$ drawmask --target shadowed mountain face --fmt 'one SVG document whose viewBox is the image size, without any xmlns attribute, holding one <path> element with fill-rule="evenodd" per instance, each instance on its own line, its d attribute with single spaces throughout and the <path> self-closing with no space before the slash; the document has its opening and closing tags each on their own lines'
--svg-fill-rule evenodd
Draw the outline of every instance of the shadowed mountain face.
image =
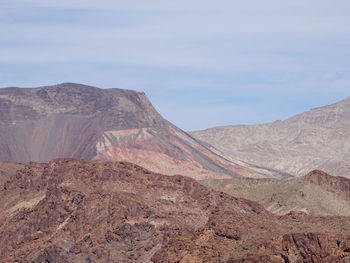
<svg viewBox="0 0 350 263">
<path fill-rule="evenodd" d="M 277 121 L 273 123 L 258 125 L 243 125 L 211 128 L 206 130 L 190 133 L 194 137 L 213 146 L 213 150 L 230 160 L 244 164 L 254 170 L 265 174 L 271 177 L 284 178 L 304 175 L 309 171 L 315 169 L 320 169 L 332 175 L 350 177 L 350 98 L 334 104 L 310 110 L 310 111 L 297 115 L 284 121 Z"/>
<path fill-rule="evenodd" d="M 224 192 L 233 196 L 246 198 L 257 202 L 264 206 L 270 212 L 280 215 L 284 215 L 293 212 L 299 212 L 319 216 L 345 216 L 350 217 L 350 179 L 339 177 L 329 175 L 319 170 L 315 170 L 304 176 L 289 180 L 263 179 L 253 179 L 243 178 L 214 180 L 216 179 L 200 181 L 202 184 L 218 191 Z"/>
<path fill-rule="evenodd" d="M 154 171 L 172 175 L 178 173 L 199 178 L 207 177 L 248 176 L 259 176 L 259 174 L 222 158 L 212 152 L 190 136 L 161 117 L 151 104 L 143 92 L 118 89 L 103 89 L 77 84 L 68 83 L 59 85 L 28 89 L 14 88 L 8 88 L 0 89 L 0 160 L 23 162 L 31 161 L 46 162 L 55 158 L 76 157 L 90 160 L 94 159 L 125 160 L 142 165 Z"/>
<path fill-rule="evenodd" d="M 72 159 L 59 159 L 46 164 L 30 163 L 25 165 L 2 163 L 1 167 L 0 179 L 0 262 L 30 262 L 34 263 L 51 262 L 90 262 L 159 263 L 166 262 L 199 263 L 266 262 L 347 263 L 350 258 L 350 219 L 342 217 L 319 218 L 294 214 L 280 217 L 270 213 L 257 203 L 208 189 L 191 178 L 179 176 L 167 176 L 153 173 L 136 165 L 123 162 L 87 161 Z"/>
</svg>

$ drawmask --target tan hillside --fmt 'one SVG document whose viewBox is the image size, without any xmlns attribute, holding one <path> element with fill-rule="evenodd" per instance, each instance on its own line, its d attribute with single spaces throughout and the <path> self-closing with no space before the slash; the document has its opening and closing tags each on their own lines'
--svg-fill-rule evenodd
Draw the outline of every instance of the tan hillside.
<svg viewBox="0 0 350 263">
<path fill-rule="evenodd" d="M 241 125 L 211 128 L 206 130 L 193 132 L 190 134 L 200 140 L 213 146 L 212 150 L 232 161 L 240 163 L 268 176 L 274 178 L 286 178 L 304 175 L 311 170 L 319 169 L 336 176 L 350 176 L 350 97 L 337 103 L 313 109 L 283 121 L 276 121 L 272 123 L 253 125 Z"/>
<path fill-rule="evenodd" d="M 280 215 L 284 215 L 292 211 L 297 211 L 318 216 L 350 216 L 350 180 L 342 177 L 333 177 L 321 171 L 316 170 L 302 177 L 285 181 L 274 179 L 238 179 L 216 180 L 205 180 L 200 182 L 213 189 L 224 192 L 233 196 L 246 198 L 257 202 L 264 206 L 270 212 Z"/>
</svg>

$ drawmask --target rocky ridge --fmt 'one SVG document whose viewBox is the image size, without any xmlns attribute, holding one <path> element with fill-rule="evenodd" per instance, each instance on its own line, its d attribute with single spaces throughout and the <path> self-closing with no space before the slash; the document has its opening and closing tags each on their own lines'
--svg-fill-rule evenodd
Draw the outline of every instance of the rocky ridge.
<svg viewBox="0 0 350 263">
<path fill-rule="evenodd" d="M 7 180 L 2 181 L 0 194 L 0 258 L 3 263 L 20 262 L 156 262 L 222 262 L 226 263 L 233 262 L 324 262 L 345 263 L 350 261 L 350 246 L 350 219 L 345 217 L 313 217 L 291 213 L 281 217 L 272 214 L 255 202 L 240 198 L 235 198 L 224 193 L 210 190 L 190 178 L 179 176 L 167 176 L 153 173 L 136 165 L 124 162 L 86 161 L 75 159 L 60 159 L 45 163 L 30 163 L 7 172 Z"/>
</svg>

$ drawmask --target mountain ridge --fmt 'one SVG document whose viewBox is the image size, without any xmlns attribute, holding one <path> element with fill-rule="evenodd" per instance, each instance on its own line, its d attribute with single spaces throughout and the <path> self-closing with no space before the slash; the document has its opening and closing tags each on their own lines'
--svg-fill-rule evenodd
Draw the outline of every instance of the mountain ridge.
<svg viewBox="0 0 350 263">
<path fill-rule="evenodd" d="M 350 176 L 350 159 L 347 157 L 350 156 L 350 97 L 333 104 L 315 108 L 300 114 L 291 117 L 285 120 L 281 120 L 269 123 L 253 125 L 239 125 L 215 127 L 200 131 L 190 132 L 194 137 L 213 146 L 217 151 L 217 153 L 234 162 L 241 163 L 256 171 L 264 174 L 269 177 L 280 178 L 289 178 L 306 174 L 309 170 L 319 169 L 333 175 Z"/>
<path fill-rule="evenodd" d="M 83 158 L 88 160 L 101 159 L 124 161 L 130 161 L 146 167 L 151 170 L 168 174 L 182 174 L 194 177 L 262 176 L 260 174 L 223 158 L 213 152 L 194 138 L 166 120 L 158 113 L 146 96 L 144 92 L 120 89 L 100 89 L 95 87 L 72 83 L 65 83 L 51 86 L 44 86 L 37 88 L 10 88 L 0 89 L 0 160 L 24 162 L 32 161 L 47 162 L 56 158 L 72 157 Z"/>
</svg>

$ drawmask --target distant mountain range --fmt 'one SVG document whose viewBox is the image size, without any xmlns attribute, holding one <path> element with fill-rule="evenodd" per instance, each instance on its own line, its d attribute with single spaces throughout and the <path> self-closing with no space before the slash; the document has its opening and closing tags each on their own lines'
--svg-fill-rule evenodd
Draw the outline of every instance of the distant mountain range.
<svg viewBox="0 0 350 263">
<path fill-rule="evenodd" d="M 200 179 L 207 178 L 252 177 L 289 178 L 303 175 L 314 169 L 319 169 L 333 175 L 349 176 L 350 162 L 350 98 L 328 106 L 317 108 L 282 121 L 258 125 L 242 125 L 210 128 L 206 130 L 186 133 L 163 118 L 154 108 L 143 92 L 119 89 L 102 89 L 74 83 L 66 83 L 57 85 L 34 88 L 0 88 L 0 160 L 20 162 L 34 161 L 39 162 L 47 162 L 55 158 L 70 157 L 92 160 L 101 159 L 106 160 L 129 161 L 143 166 L 153 171 L 165 174 L 181 174 Z"/>
<path fill-rule="evenodd" d="M 199 179 L 208 177 L 221 178 L 246 176 L 261 177 L 259 173 L 227 160 L 208 149 L 205 143 L 201 143 L 163 118 L 154 108 L 143 92 L 119 89 L 101 89 L 85 85 L 70 83 L 66 83 L 57 85 L 34 88 L 6 88 L 0 89 L 0 160 L 20 162 L 34 161 L 39 162 L 47 162 L 56 158 L 69 157 L 82 158 L 88 160 L 101 160 L 129 161 L 143 166 L 153 171 L 171 175 L 182 174 Z"/>
<path fill-rule="evenodd" d="M 350 177 L 350 98 L 331 105 L 313 109 L 304 113 L 295 116 L 283 121 L 276 121 L 271 123 L 256 125 L 242 125 L 210 128 L 206 130 L 191 132 L 192 136 L 212 146 L 211 149 L 226 159 L 239 163 L 267 176 L 275 178 L 289 178 L 303 175 L 314 169 L 320 169 L 332 175 L 336 175 Z"/>
</svg>

